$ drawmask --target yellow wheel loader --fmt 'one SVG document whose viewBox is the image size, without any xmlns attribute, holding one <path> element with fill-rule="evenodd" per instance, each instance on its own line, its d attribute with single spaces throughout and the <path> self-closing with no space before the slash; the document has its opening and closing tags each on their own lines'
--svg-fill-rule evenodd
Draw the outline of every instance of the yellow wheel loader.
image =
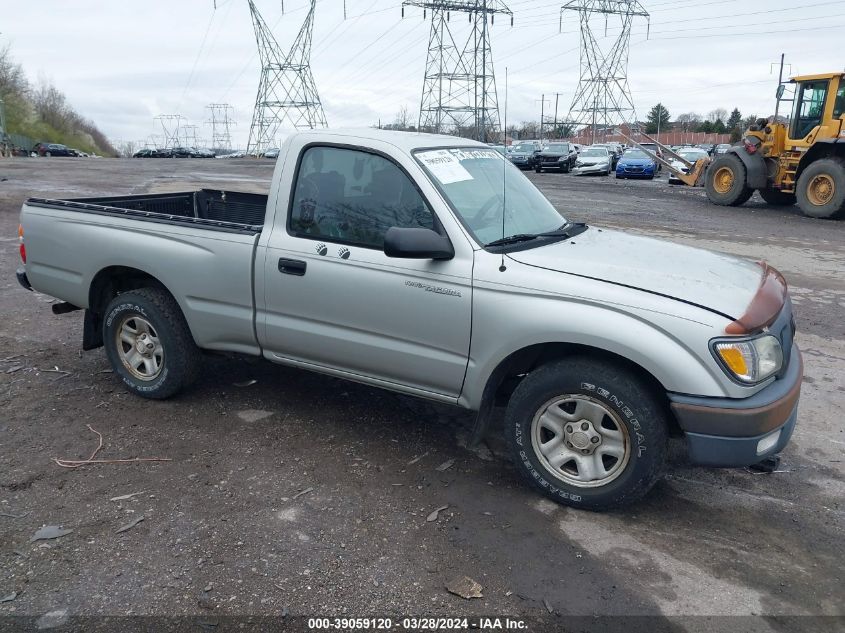
<svg viewBox="0 0 845 633">
<path fill-rule="evenodd" d="M 708 166 L 704 175 L 704 184 L 709 201 L 719 205 L 738 206 L 747 201 L 756 189 L 766 203 L 773 205 L 789 205 L 797 203 L 805 215 L 818 218 L 837 218 L 845 216 L 845 82 L 842 72 L 794 77 L 790 81 L 795 87 L 791 116 L 787 124 L 760 118 L 745 134 L 740 144 L 731 147 L 727 153 L 718 156 Z M 784 86 L 779 85 L 777 97 L 782 98 Z"/>
</svg>

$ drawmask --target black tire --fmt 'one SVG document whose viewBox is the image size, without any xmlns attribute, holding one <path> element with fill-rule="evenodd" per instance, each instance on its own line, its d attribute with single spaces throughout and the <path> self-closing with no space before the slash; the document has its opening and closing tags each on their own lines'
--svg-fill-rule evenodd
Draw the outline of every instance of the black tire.
<svg viewBox="0 0 845 633">
<path fill-rule="evenodd" d="M 762 199 L 768 204 L 774 206 L 790 206 L 796 204 L 796 198 L 795 194 L 782 192 L 782 191 L 774 189 L 760 189 L 758 191 Z"/>
<path fill-rule="evenodd" d="M 845 216 L 845 162 L 838 158 L 823 158 L 812 163 L 801 173 L 796 186 L 796 196 L 799 207 L 806 216 L 823 219 L 835 219 Z M 812 189 L 817 186 L 821 179 L 827 180 L 827 188 L 832 184 L 832 192 L 827 200 L 820 199 L 818 193 L 813 193 Z"/>
<path fill-rule="evenodd" d="M 619 175 L 618 172 L 615 177 L 618 179 L 623 179 L 624 177 Z"/>
<path fill-rule="evenodd" d="M 606 362 L 583 357 L 575 357 L 545 365 L 532 372 L 518 385 L 508 405 L 505 419 L 506 439 L 517 467 L 532 485 L 554 501 L 575 507 L 592 510 L 601 510 L 621 507 L 642 498 L 662 476 L 667 457 L 668 423 L 665 411 L 651 390 L 629 371 Z M 614 426 L 625 438 L 625 457 L 609 467 L 616 472 L 607 482 L 589 487 L 566 481 L 566 469 L 577 463 L 576 476 L 580 476 L 581 468 L 580 454 L 559 465 L 556 472 L 535 447 L 535 435 L 542 442 L 543 433 L 549 431 L 540 425 L 536 430 L 534 423 L 548 404 L 559 397 L 585 401 L 590 408 L 596 405 L 608 412 L 598 424 L 609 433 L 605 425 Z M 586 418 L 575 424 L 561 422 L 564 429 L 574 430 L 573 442 L 583 442 L 588 433 L 577 434 Z M 603 446 L 607 440 L 603 434 L 595 446 Z M 597 458 L 603 462 L 608 455 L 601 454 Z M 561 451 L 575 452 L 562 446 Z M 593 436 L 598 433 L 590 426 Z M 606 464 L 601 467 L 608 473 Z"/>
<path fill-rule="evenodd" d="M 167 399 L 193 383 L 198 375 L 201 355 L 179 306 L 170 294 L 160 288 L 143 288 L 119 294 L 107 306 L 103 323 L 103 338 L 106 354 L 113 369 L 132 393 L 148 399 Z M 132 344 L 119 341 L 119 334 L 125 324 L 139 333 L 143 329 L 135 318 L 143 319 L 151 327 L 151 331 L 161 349 L 161 360 L 155 362 L 160 368 L 156 374 L 147 378 L 140 377 L 135 373 L 144 373 L 140 369 L 131 370 L 123 358 L 132 351 Z"/>
<path fill-rule="evenodd" d="M 715 204 L 722 206 L 738 206 L 745 203 L 753 194 L 753 190 L 747 187 L 747 171 L 741 159 L 732 153 L 717 156 L 709 166 L 705 175 L 705 189 L 709 200 Z M 716 184 L 717 177 L 721 180 L 724 174 L 729 174 L 730 183 Z"/>
<path fill-rule="evenodd" d="M 649 180 L 654 180 L 655 176 L 655 174 L 654 176 L 653 174 L 648 177 Z"/>
<path fill-rule="evenodd" d="M 543 171 L 541 167 L 534 167 L 535 173 L 542 173 L 542 171 Z"/>
</svg>

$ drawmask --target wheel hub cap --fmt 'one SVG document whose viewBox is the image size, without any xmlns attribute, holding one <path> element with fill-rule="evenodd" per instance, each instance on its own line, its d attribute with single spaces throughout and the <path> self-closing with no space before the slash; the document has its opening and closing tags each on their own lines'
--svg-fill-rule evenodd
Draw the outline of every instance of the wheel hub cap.
<svg viewBox="0 0 845 633">
<path fill-rule="evenodd" d="M 115 338 L 115 343 L 119 358 L 126 369 L 135 378 L 146 381 L 150 381 L 156 378 L 162 370 L 164 357 L 164 350 L 156 331 L 150 322 L 139 316 L 130 316 L 123 319 L 116 331 Z"/>
<path fill-rule="evenodd" d="M 835 189 L 834 180 L 826 174 L 820 174 L 813 178 L 808 187 L 808 197 L 813 204 L 818 206 L 822 206 L 828 203 L 833 196 Z"/>
<path fill-rule="evenodd" d="M 727 167 L 721 167 L 716 172 L 714 176 L 714 187 L 716 191 L 723 194 L 728 192 L 733 184 L 734 178 L 733 171 Z"/>
<path fill-rule="evenodd" d="M 541 464 L 556 478 L 568 484 L 580 487 L 596 487 L 605 485 L 620 475 L 628 463 L 631 452 L 631 444 L 626 426 L 615 412 L 601 402 L 583 394 L 573 394 L 553 398 L 540 407 L 532 420 L 531 435 L 532 447 Z"/>
</svg>

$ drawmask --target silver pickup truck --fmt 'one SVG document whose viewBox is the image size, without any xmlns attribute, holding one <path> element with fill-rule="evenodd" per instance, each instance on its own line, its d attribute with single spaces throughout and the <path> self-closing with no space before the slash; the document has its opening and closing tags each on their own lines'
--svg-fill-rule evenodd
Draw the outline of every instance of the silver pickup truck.
<svg viewBox="0 0 845 633">
<path fill-rule="evenodd" d="M 520 171 L 489 146 L 453 137 L 367 130 L 306 132 L 290 136 L 280 151 L 269 196 L 210 190 L 185 193 L 62 200 L 32 198 L 22 207 L 20 284 L 62 300 L 53 311 L 84 309 L 83 350 L 103 346 L 113 369 L 132 393 L 151 399 L 170 398 L 198 376 L 203 349 L 243 353 L 477 411 L 474 440 L 484 437 L 493 405 L 506 404 L 506 434 L 516 465 L 531 484 L 556 501 L 589 509 L 613 508 L 643 496 L 662 475 L 670 436 L 684 437 L 693 463 L 715 466 L 749 466 L 783 450 L 794 429 L 803 370 L 786 283 L 772 267 L 697 249 L 567 221 Z"/>
</svg>

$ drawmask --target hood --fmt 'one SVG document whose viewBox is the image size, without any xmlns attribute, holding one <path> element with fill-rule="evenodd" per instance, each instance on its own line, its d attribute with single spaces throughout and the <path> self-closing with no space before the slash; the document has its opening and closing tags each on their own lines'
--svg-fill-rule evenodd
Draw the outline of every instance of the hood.
<svg viewBox="0 0 845 633">
<path fill-rule="evenodd" d="M 619 164 L 623 165 L 636 166 L 648 166 L 653 164 L 655 162 L 653 160 L 646 158 L 624 158 L 619 161 Z"/>
<path fill-rule="evenodd" d="M 761 283 L 763 270 L 759 265 L 739 258 L 665 241 L 604 229 L 600 231 L 591 227 L 574 239 L 574 245 L 567 240 L 541 247 L 510 253 L 509 257 L 523 264 L 549 270 L 578 275 L 627 286 L 697 305 L 736 320 L 744 314 Z"/>
<path fill-rule="evenodd" d="M 583 157 L 579 156 L 577 161 L 586 166 L 609 162 L 610 158 L 609 156 L 603 157 Z"/>
<path fill-rule="evenodd" d="M 570 154 L 567 152 L 563 152 L 546 150 L 539 153 L 540 156 L 547 157 L 560 157 L 567 156 Z"/>
</svg>

